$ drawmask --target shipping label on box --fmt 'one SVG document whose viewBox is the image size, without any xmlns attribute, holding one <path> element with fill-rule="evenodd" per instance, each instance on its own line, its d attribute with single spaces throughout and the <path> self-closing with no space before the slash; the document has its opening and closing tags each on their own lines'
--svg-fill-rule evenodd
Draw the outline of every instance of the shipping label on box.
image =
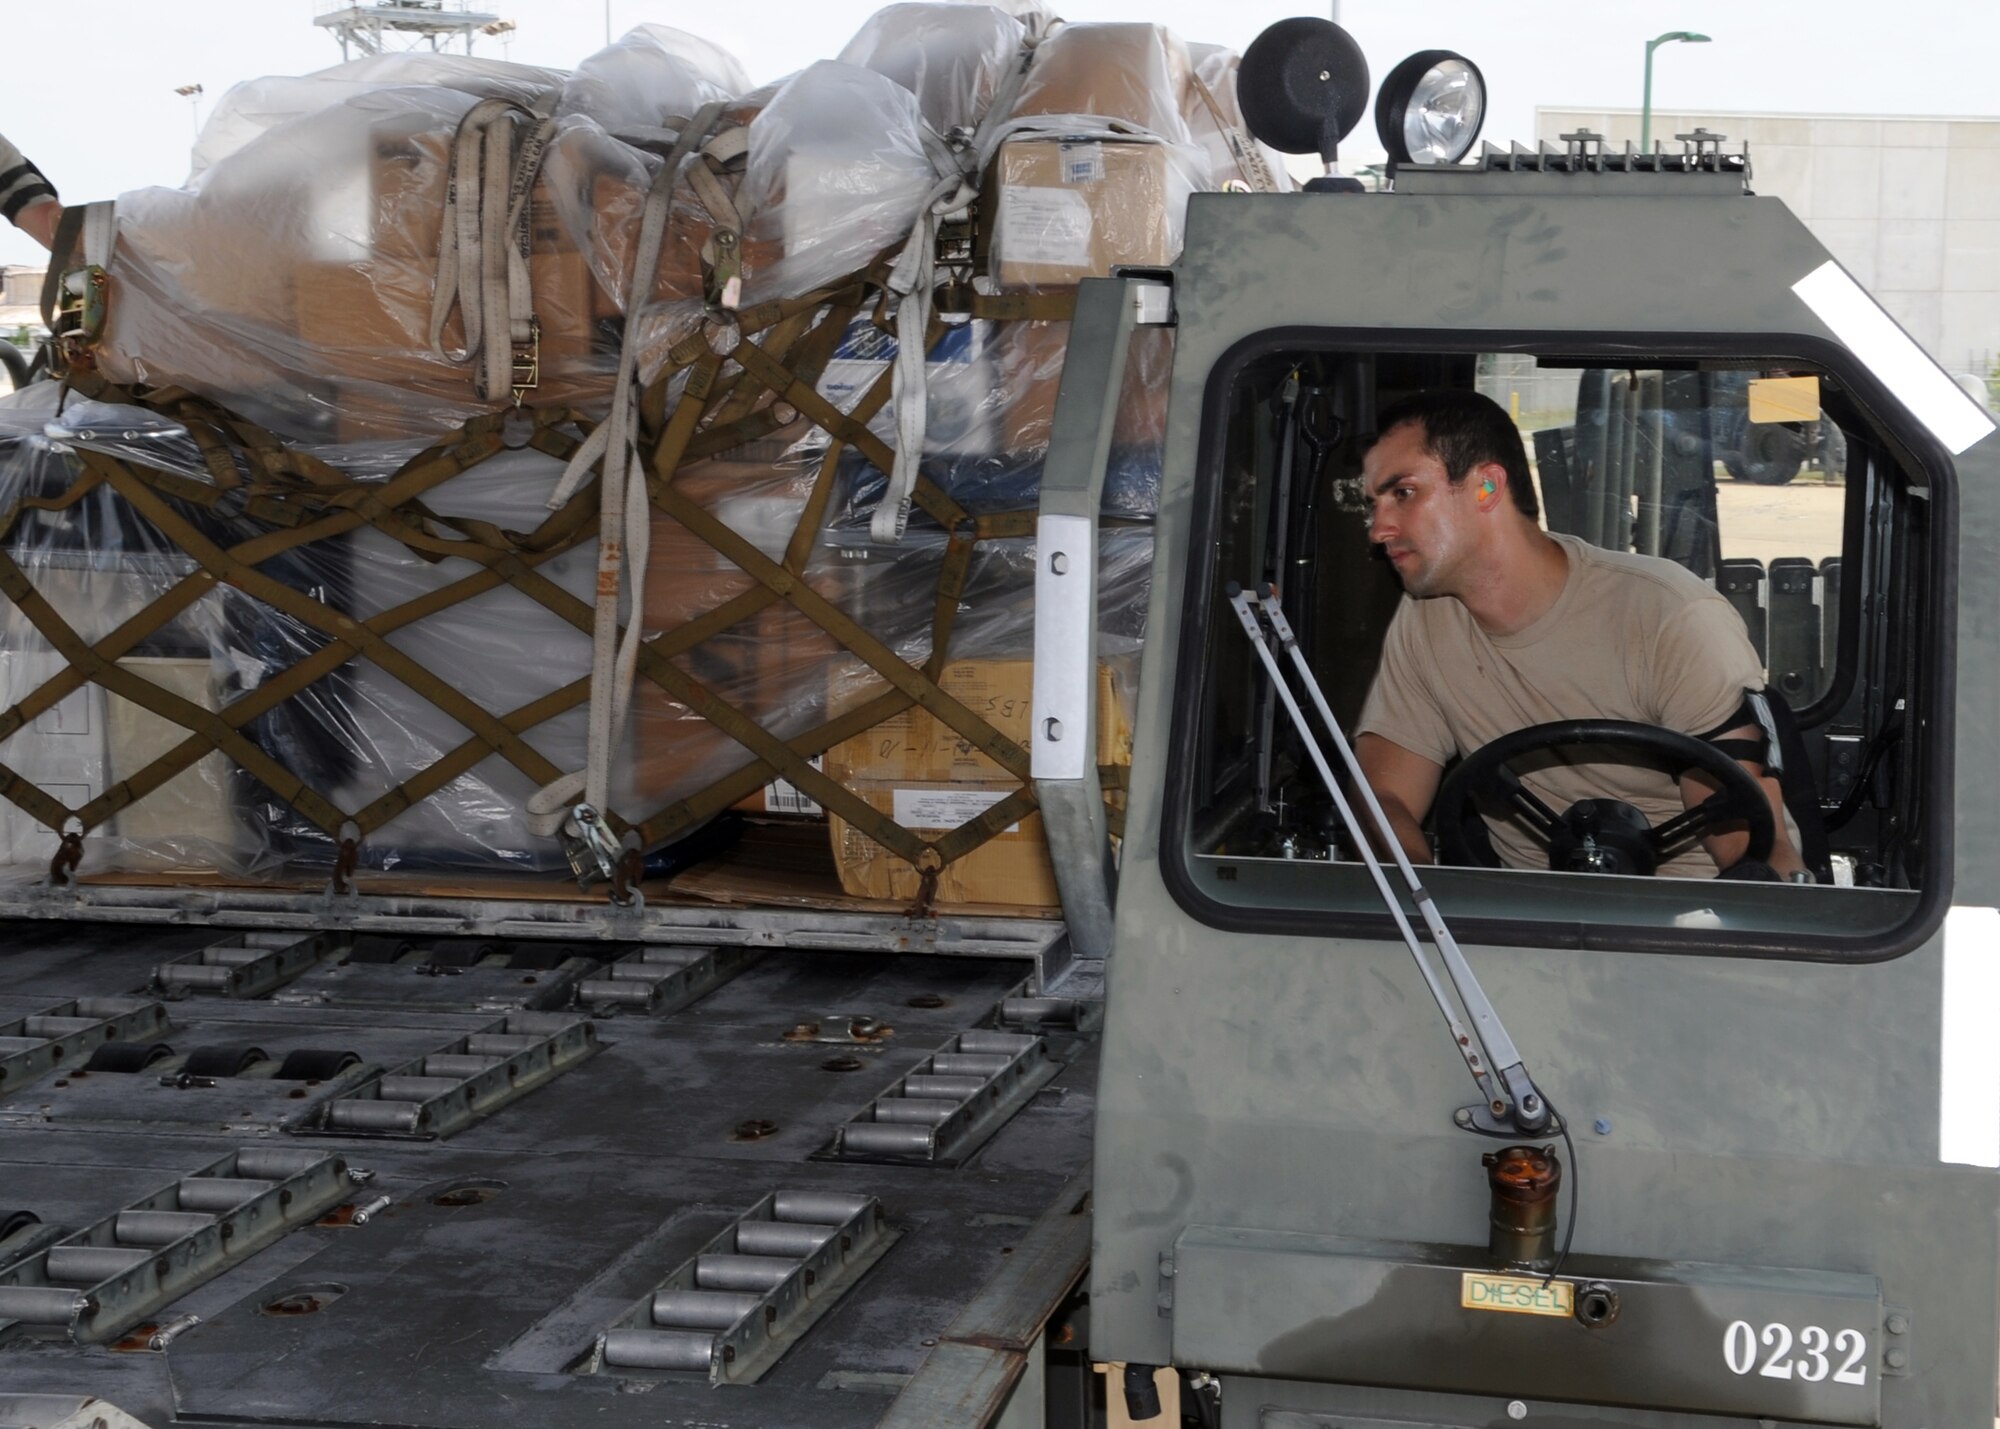
<svg viewBox="0 0 2000 1429">
<path fill-rule="evenodd" d="M 1001 145 L 986 192 L 993 196 L 988 228 L 990 273 L 1000 289 L 1062 287 L 1092 276 L 1107 276 L 1116 265 L 1164 266 L 1172 261 L 1184 184 L 1172 172 L 1173 154 L 1166 145 L 1133 141 L 1081 141 L 1038 138 L 1013 140 Z"/>
<path fill-rule="evenodd" d="M 933 837 L 966 824 L 1020 791 L 1022 784 L 958 730 L 917 706 L 828 751 L 827 773 L 879 812 L 920 835 Z M 1039 813 L 1029 813 L 941 870 L 934 893 L 938 902 L 1053 907 L 1060 901 Z M 946 666 L 939 679 L 941 688 L 1005 736 L 1024 746 L 1030 734 L 1033 663 L 1027 660 L 967 660 Z M 922 874 L 836 814 L 829 817 L 832 845 L 844 891 L 854 896 L 908 901 L 921 891 Z M 1110 665 L 1099 665 L 1098 758 L 1104 764 L 1130 763 L 1131 731 Z"/>
<path fill-rule="evenodd" d="M 1089 198 L 1075 188 L 1021 186 L 1009 189 L 1000 208 L 995 248 L 1009 269 L 1049 266 L 1082 270 L 1091 264 L 1094 223 Z"/>
</svg>

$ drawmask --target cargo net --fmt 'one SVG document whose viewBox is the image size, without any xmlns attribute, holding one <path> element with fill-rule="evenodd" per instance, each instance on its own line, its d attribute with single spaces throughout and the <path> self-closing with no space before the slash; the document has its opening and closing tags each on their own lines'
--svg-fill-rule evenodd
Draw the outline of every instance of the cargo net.
<svg viewBox="0 0 2000 1429">
<path fill-rule="evenodd" d="M 1114 265 L 1172 258 L 1181 197 L 1246 171 L 1240 134 L 1204 149 L 1179 109 L 1228 120 L 1185 47 L 1154 26 L 1068 26 L 1045 38 L 998 10 L 943 5 L 893 7 L 949 29 L 978 63 L 940 68 L 936 36 L 865 26 L 853 62 L 820 66 L 741 101 L 747 81 L 690 38 L 647 26 L 566 77 L 502 65 L 366 61 L 335 70 L 368 104 L 313 102 L 278 124 L 291 81 L 271 81 L 210 121 L 200 182 L 120 200 L 116 250 L 94 255 L 77 223 L 49 303 L 60 382 L 35 384 L 0 409 L 0 863 L 59 881 L 110 869 L 263 878 L 326 869 L 343 890 L 358 870 L 578 872 L 631 899 L 654 851 L 678 848 L 731 807 L 825 814 L 848 892 L 921 905 L 995 895 L 953 883 L 954 867 L 1035 817 L 1026 742 L 1035 505 L 1076 280 Z M 1136 337 L 1109 472 L 1099 551 L 1102 775 L 1117 800 L 1151 563 L 1170 334 Z M 344 266 L 245 246 L 244 225 L 318 199 L 284 192 L 299 165 L 273 166 L 276 140 L 363 122 L 356 252 Z M 837 111 L 863 135 L 842 167 L 813 121 Z M 1039 878 L 1004 880 L 1003 902 L 1055 901 L 1039 846 Z M 676 82 L 681 90 L 643 113 L 610 112 Z M 1131 93 L 1091 93 L 1090 75 L 1109 75 Z M 1166 78 L 1131 81 L 1133 53 Z"/>
</svg>

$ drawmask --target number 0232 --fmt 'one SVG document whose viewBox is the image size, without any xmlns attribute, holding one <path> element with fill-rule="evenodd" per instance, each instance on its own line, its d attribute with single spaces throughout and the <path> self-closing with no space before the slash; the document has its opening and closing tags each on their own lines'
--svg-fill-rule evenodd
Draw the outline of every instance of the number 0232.
<svg viewBox="0 0 2000 1429">
<path fill-rule="evenodd" d="M 1841 1384 L 1866 1385 L 1868 1341 L 1860 1331 L 1849 1328 L 1831 1332 L 1812 1324 L 1795 1331 L 1782 1323 L 1768 1323 L 1759 1330 L 1744 1320 L 1733 1321 L 1725 1333 L 1723 1349 L 1725 1362 L 1732 1373 L 1741 1376 L 1755 1373 L 1763 1377 L 1811 1382 L 1830 1381 Z"/>
</svg>

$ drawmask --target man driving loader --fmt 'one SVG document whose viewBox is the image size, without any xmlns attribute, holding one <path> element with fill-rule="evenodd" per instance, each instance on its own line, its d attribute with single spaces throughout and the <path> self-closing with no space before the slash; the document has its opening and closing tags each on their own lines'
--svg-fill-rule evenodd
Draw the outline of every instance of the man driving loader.
<svg viewBox="0 0 2000 1429">
<path fill-rule="evenodd" d="M 1552 733 L 1494 770 L 1482 811 L 1496 861 L 1515 868 L 1584 868 L 1690 877 L 1785 877 L 1808 881 L 1776 779 L 1775 730 L 1760 699 L 1765 676 L 1740 619 L 1714 588 L 1672 561 L 1594 547 L 1576 537 L 1544 532 L 1520 432 L 1498 404 L 1471 391 L 1421 392 L 1386 409 L 1362 467 L 1373 543 L 1382 547 L 1405 588 L 1359 723 L 1356 753 L 1410 859 L 1429 863 L 1433 854 L 1422 824 L 1437 799 L 1446 764 L 1507 736 L 1564 720 L 1630 721 L 1710 744 L 1745 766 L 1769 801 L 1774 829 L 1767 856 L 1758 859 L 1749 822 L 1710 801 L 1727 781 L 1673 757 L 1643 761 L 1602 738 L 1587 747 Z"/>
</svg>

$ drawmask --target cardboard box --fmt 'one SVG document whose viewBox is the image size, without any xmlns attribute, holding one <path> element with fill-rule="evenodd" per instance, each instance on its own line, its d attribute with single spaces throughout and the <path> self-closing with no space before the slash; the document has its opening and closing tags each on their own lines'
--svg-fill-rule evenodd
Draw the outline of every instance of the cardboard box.
<svg viewBox="0 0 2000 1429">
<path fill-rule="evenodd" d="M 1181 114 L 1182 100 L 1193 72 L 1187 47 L 1171 29 L 1148 23 L 1068 23 L 1047 36 L 1038 47 L 1013 111 L 1013 115 L 1080 115 L 1123 120 L 1174 142 L 1186 142 L 1187 133 Z"/>
<path fill-rule="evenodd" d="M 1048 447 L 1071 326 L 1061 321 L 1025 321 L 1002 324 L 994 343 L 994 366 L 1004 395 L 999 434 L 1003 453 L 1038 452 Z M 1134 332 L 1113 432 L 1113 450 L 1162 447 L 1164 440 L 1172 340 L 1167 329 L 1146 328 Z"/>
<path fill-rule="evenodd" d="M 116 815 L 117 836 L 139 845 L 125 860 L 143 866 L 191 866 L 176 844 L 198 840 L 219 857 L 248 849 L 234 810 L 229 762 L 220 752 L 212 752 Z M 114 692 L 105 695 L 109 780 L 114 783 L 128 779 L 183 742 L 191 731 Z M 119 661 L 120 668 L 134 674 L 211 713 L 217 704 L 208 658 L 127 657 Z"/>
<path fill-rule="evenodd" d="M 990 276 L 1002 291 L 1068 287 L 1087 277 L 1108 276 L 1114 265 L 1166 266 L 1175 256 L 1176 213 L 1170 206 L 1184 186 L 1171 172 L 1172 154 L 1165 145 L 1136 142 L 1014 139 L 1000 146 L 986 190 L 994 199 L 987 231 Z"/>
<path fill-rule="evenodd" d="M 826 772 L 874 808 L 915 832 L 933 836 L 957 827 L 1018 791 L 1021 783 L 928 711 L 915 707 L 827 751 Z M 935 898 L 944 903 L 990 903 L 1054 908 L 1060 901 L 1039 813 L 1032 813 L 941 871 Z M 1027 745 L 1031 713 L 1032 661 L 972 661 L 947 665 L 939 685 L 1014 741 Z M 917 870 L 837 815 L 829 814 L 830 834 L 843 889 L 852 896 L 907 901 L 917 897 L 922 879 Z M 1132 733 L 1109 666 L 1100 665 L 1098 692 L 1098 763 L 1130 764 Z"/>
<path fill-rule="evenodd" d="M 410 263 L 382 261 L 304 265 L 295 272 L 293 304 L 299 341 L 309 350 L 307 361 L 331 385 L 327 400 L 337 413 L 337 441 L 403 434 L 403 394 L 412 393 L 454 403 L 475 403 L 472 365 L 450 363 L 430 350 L 428 335 L 432 285 L 431 270 Z M 539 405 L 573 403 L 609 395 L 615 360 L 593 356 L 593 279 L 582 254 L 568 250 L 533 253 L 529 264 L 535 314 L 540 322 L 540 380 L 529 400 Z M 446 350 L 461 349 L 465 338 L 461 314 L 455 311 L 443 331 Z"/>
</svg>

